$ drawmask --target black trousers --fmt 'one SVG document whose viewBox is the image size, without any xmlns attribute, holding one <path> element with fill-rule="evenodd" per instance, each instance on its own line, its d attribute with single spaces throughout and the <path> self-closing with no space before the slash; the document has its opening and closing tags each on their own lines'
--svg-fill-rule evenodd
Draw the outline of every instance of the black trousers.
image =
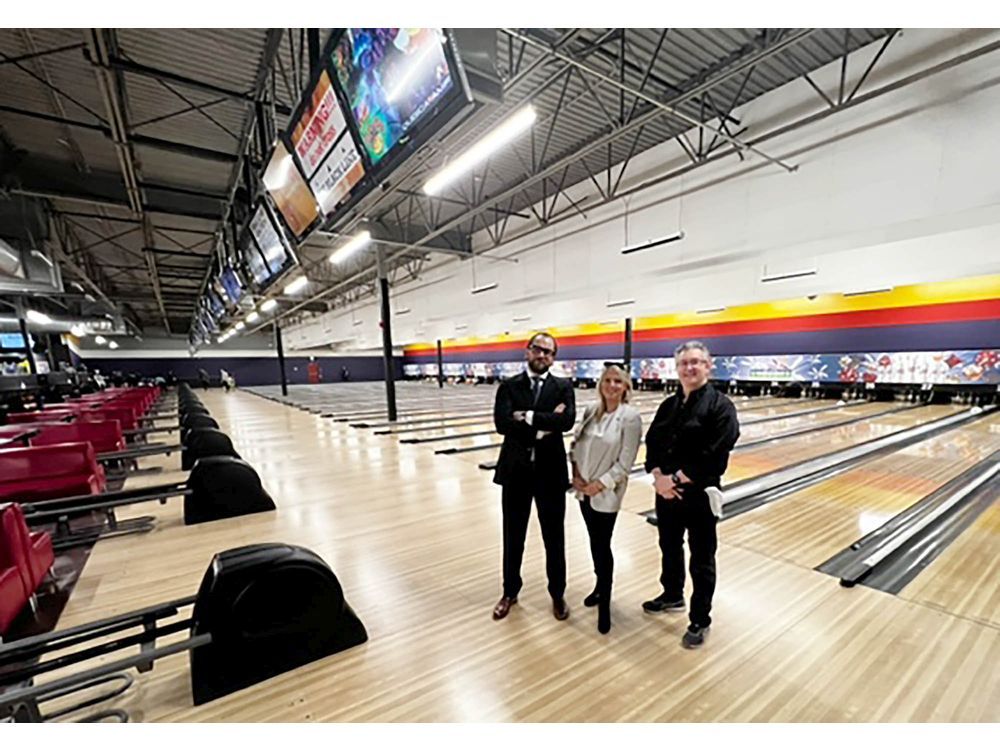
<svg viewBox="0 0 1000 750">
<path fill-rule="evenodd" d="M 564 530 L 566 495 L 564 490 L 543 489 L 527 485 L 504 485 L 502 489 L 503 541 L 503 596 L 516 597 L 522 586 L 521 567 L 527 530 L 533 498 L 536 506 L 545 550 L 549 594 L 556 600 L 564 596 L 566 584 L 566 572 Z"/>
<path fill-rule="evenodd" d="M 597 511 L 592 508 L 589 496 L 580 503 L 581 512 L 588 531 L 596 581 L 596 589 L 602 601 L 610 602 L 612 586 L 614 561 L 611 546 L 611 540 L 618 513 Z"/>
<path fill-rule="evenodd" d="M 690 604 L 690 620 L 693 625 L 708 626 L 711 622 L 710 614 L 716 582 L 717 518 L 712 514 L 707 496 L 704 491 L 687 488 L 682 499 L 666 499 L 657 494 L 656 501 L 657 524 L 661 559 L 661 582 L 665 596 L 672 600 L 683 598 L 685 579 L 684 550 L 683 546 L 685 531 L 690 549 L 690 570 L 693 586 L 693 591 Z"/>
</svg>

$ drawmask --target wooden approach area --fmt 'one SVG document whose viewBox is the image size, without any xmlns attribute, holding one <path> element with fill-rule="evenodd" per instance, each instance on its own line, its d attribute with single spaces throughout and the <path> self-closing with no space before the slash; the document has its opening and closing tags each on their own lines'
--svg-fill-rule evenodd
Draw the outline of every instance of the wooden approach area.
<svg viewBox="0 0 1000 750">
<path fill-rule="evenodd" d="M 255 542 L 288 542 L 312 549 L 329 563 L 370 635 L 368 643 L 203 706 L 192 707 L 187 654 L 159 661 L 119 703 L 137 721 L 569 721 L 1000 721 L 1000 502 L 897 597 L 860 586 L 849 590 L 813 566 L 1000 446 L 1000 420 L 995 416 L 879 460 L 720 525 L 719 580 L 710 637 L 704 649 L 689 652 L 679 646 L 687 615 L 646 615 L 640 602 L 659 593 L 657 531 L 635 512 L 652 506 L 651 487 L 633 480 L 613 536 L 616 564 L 611 633 L 604 637 L 596 631 L 596 612 L 580 603 L 594 583 L 587 536 L 575 499 L 568 495 L 566 520 L 569 620 L 555 621 L 545 587 L 544 555 L 536 519 L 529 528 L 520 601 L 506 620 L 494 623 L 490 612 L 500 593 L 501 536 L 499 490 L 473 460 L 435 455 L 429 446 L 409 445 L 243 392 L 197 392 L 276 501 L 278 511 L 185 528 L 179 502 L 135 506 L 121 517 L 151 513 L 160 519 L 152 533 L 98 542 L 58 626 L 65 627 L 194 593 L 214 552 Z M 176 455 L 158 460 L 168 471 L 128 482 L 127 488 L 184 478 Z M 830 430 L 814 442 L 837 443 L 842 431 Z M 774 446 L 773 458 L 790 449 L 795 439 Z M 895 423 L 916 418 L 917 410 L 894 416 Z M 846 436 L 866 423 L 843 427 Z M 578 394 L 578 406 L 595 393 Z"/>
</svg>

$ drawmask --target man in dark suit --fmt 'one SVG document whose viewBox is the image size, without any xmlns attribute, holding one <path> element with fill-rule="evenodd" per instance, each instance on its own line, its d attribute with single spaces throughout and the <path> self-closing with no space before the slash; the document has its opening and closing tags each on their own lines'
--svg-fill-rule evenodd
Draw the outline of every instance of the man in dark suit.
<svg viewBox="0 0 1000 750">
<path fill-rule="evenodd" d="M 515 603 L 522 584 L 520 571 L 532 501 L 536 504 L 546 555 L 546 569 L 554 616 L 561 621 L 570 615 L 564 597 L 566 574 L 564 543 L 565 498 L 569 480 L 563 433 L 572 429 L 575 421 L 575 398 L 571 381 L 548 373 L 558 351 L 555 339 L 547 333 L 538 333 L 526 344 L 527 371 L 500 383 L 496 396 L 494 418 L 496 429 L 504 438 L 493 482 L 502 486 L 503 548 L 503 595 L 493 610 L 493 619 L 503 619 Z"/>
</svg>

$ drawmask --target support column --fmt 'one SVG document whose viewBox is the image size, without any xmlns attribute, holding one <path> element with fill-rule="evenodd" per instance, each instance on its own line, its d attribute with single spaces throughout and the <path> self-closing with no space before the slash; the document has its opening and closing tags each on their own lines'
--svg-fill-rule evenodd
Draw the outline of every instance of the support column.
<svg viewBox="0 0 1000 750">
<path fill-rule="evenodd" d="M 397 421 L 397 411 L 392 351 L 391 316 L 389 286 L 384 259 L 384 252 L 381 246 L 376 249 L 377 254 L 382 336 L 383 342 L 383 355 L 388 421 L 393 422 Z"/>
<path fill-rule="evenodd" d="M 632 345 L 633 339 L 632 318 L 626 318 L 625 323 L 624 349 L 623 356 L 623 361 L 627 372 L 631 372 Z"/>
<path fill-rule="evenodd" d="M 280 327 L 275 321 L 274 326 L 276 347 L 279 366 L 281 387 L 283 396 L 288 396 L 288 391 L 286 370 L 281 331 Z"/>
<path fill-rule="evenodd" d="M 442 341 L 438 338 L 437 343 L 437 364 L 438 372 L 437 377 L 439 388 L 443 388 L 444 381 L 443 368 Z"/>
</svg>

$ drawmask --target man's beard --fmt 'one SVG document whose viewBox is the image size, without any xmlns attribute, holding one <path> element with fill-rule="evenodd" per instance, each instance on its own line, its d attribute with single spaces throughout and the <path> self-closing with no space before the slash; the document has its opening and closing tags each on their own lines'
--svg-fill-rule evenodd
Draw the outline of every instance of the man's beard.
<svg viewBox="0 0 1000 750">
<path fill-rule="evenodd" d="M 529 368 L 536 374 L 541 375 L 548 371 L 549 365 L 545 364 L 539 360 L 530 360 L 528 363 Z"/>
</svg>

